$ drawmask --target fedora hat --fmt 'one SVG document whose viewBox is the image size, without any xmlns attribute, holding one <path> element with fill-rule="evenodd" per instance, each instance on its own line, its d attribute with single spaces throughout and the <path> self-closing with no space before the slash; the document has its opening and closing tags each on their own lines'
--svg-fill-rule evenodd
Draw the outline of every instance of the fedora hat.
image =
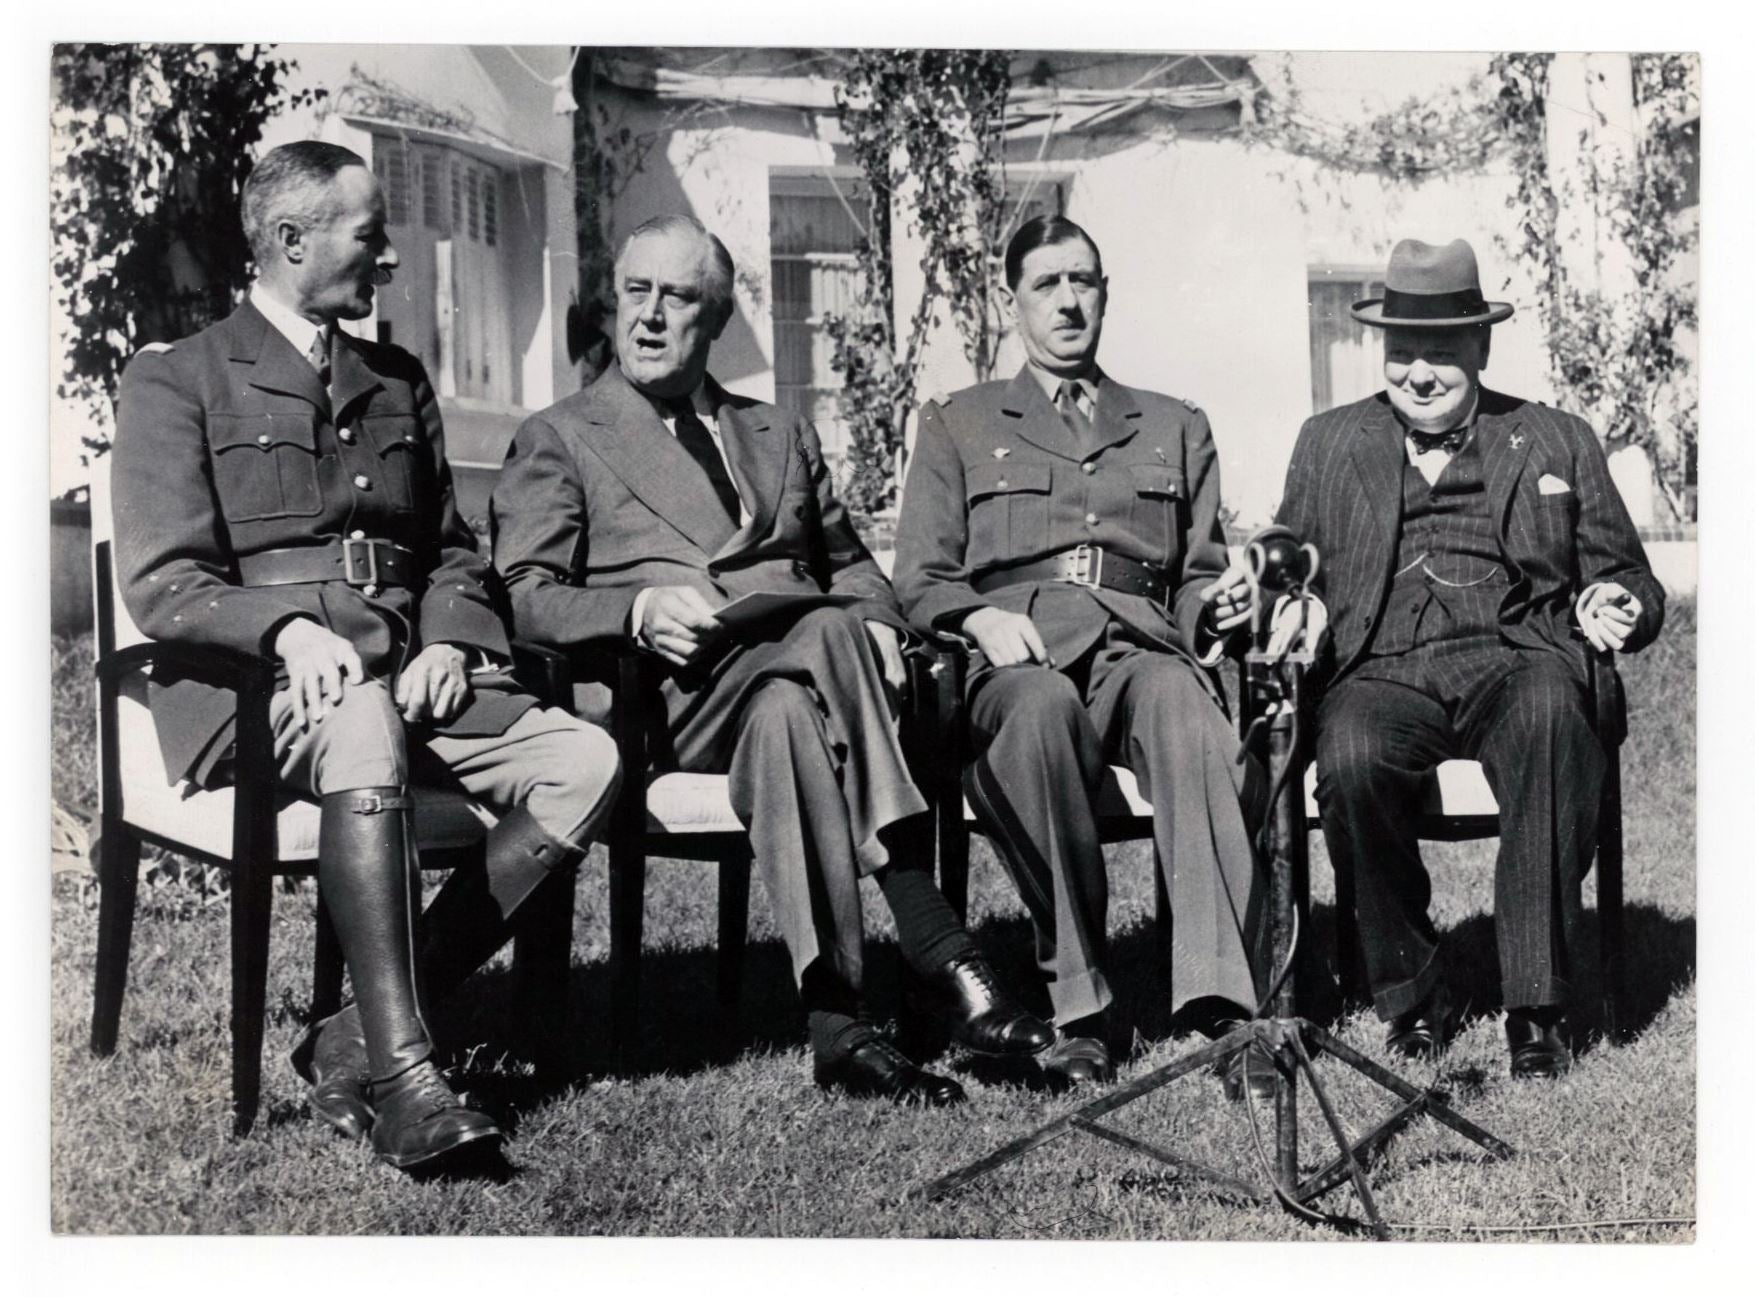
<svg viewBox="0 0 1755 1297">
<path fill-rule="evenodd" d="M 1510 303 L 1485 301 L 1481 292 L 1476 255 L 1468 242 L 1459 238 L 1441 247 L 1406 238 L 1394 245 L 1386 272 L 1384 297 L 1355 302 L 1350 311 L 1355 319 L 1375 327 L 1444 328 L 1471 325 L 1492 325 L 1507 319 L 1515 309 Z"/>
</svg>

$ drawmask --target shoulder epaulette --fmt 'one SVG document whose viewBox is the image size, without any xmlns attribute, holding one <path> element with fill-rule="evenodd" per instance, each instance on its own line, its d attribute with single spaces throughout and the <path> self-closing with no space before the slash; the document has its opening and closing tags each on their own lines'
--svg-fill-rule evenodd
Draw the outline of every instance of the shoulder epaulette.
<svg viewBox="0 0 1755 1297">
<path fill-rule="evenodd" d="M 1202 409 L 1197 403 L 1190 399 L 1182 396 L 1179 400 L 1193 413 L 1198 414 L 1204 413 Z"/>
<path fill-rule="evenodd" d="M 952 398 L 950 394 L 940 391 L 926 398 L 924 404 L 930 403 L 942 407 L 948 406 L 951 402 Z"/>
</svg>

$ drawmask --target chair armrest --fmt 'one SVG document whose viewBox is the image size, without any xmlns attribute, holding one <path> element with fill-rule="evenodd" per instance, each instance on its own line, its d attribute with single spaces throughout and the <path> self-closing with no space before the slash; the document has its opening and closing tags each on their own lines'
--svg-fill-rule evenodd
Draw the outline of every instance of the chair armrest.
<svg viewBox="0 0 1755 1297">
<path fill-rule="evenodd" d="M 216 686 L 240 692 L 263 687 L 271 694 L 278 665 L 275 658 L 216 645 L 198 645 L 175 642 L 147 642 L 128 646 L 98 657 L 94 667 L 101 681 L 112 684 L 131 671 L 157 666 L 169 667 L 200 678 Z"/>
<path fill-rule="evenodd" d="M 537 698 L 543 705 L 572 711 L 572 666 L 566 654 L 543 645 L 524 640 L 514 640 L 511 645 L 513 675 L 519 685 Z"/>
<path fill-rule="evenodd" d="M 1587 674 L 1593 713 L 1593 724 L 1600 741 L 1611 751 L 1623 744 L 1627 733 L 1627 721 L 1625 692 L 1616 667 L 1614 653 L 1606 650 L 1600 651 L 1587 648 Z"/>
</svg>

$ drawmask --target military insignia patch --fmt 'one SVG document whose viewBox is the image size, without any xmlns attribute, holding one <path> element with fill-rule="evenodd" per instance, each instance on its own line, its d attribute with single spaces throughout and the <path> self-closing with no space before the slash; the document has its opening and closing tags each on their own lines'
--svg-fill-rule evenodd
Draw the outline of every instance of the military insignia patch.
<svg viewBox="0 0 1755 1297">
<path fill-rule="evenodd" d="M 1519 434 L 1514 434 L 1509 438 L 1510 446 L 1514 449 L 1520 449 L 1525 439 L 1523 435 Z"/>
</svg>

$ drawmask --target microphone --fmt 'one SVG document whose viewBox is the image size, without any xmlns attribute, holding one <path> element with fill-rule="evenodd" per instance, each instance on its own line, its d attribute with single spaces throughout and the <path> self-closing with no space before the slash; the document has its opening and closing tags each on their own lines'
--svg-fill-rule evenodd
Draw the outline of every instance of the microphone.
<svg viewBox="0 0 1755 1297">
<path fill-rule="evenodd" d="M 1245 577 L 1251 592 L 1251 633 L 1253 646 L 1259 652 L 1264 652 L 1271 637 L 1273 614 L 1285 599 L 1308 599 L 1308 586 L 1320 568 L 1320 557 L 1314 545 L 1302 542 L 1290 528 L 1274 524 L 1260 529 L 1250 536 L 1244 547 Z"/>
</svg>

